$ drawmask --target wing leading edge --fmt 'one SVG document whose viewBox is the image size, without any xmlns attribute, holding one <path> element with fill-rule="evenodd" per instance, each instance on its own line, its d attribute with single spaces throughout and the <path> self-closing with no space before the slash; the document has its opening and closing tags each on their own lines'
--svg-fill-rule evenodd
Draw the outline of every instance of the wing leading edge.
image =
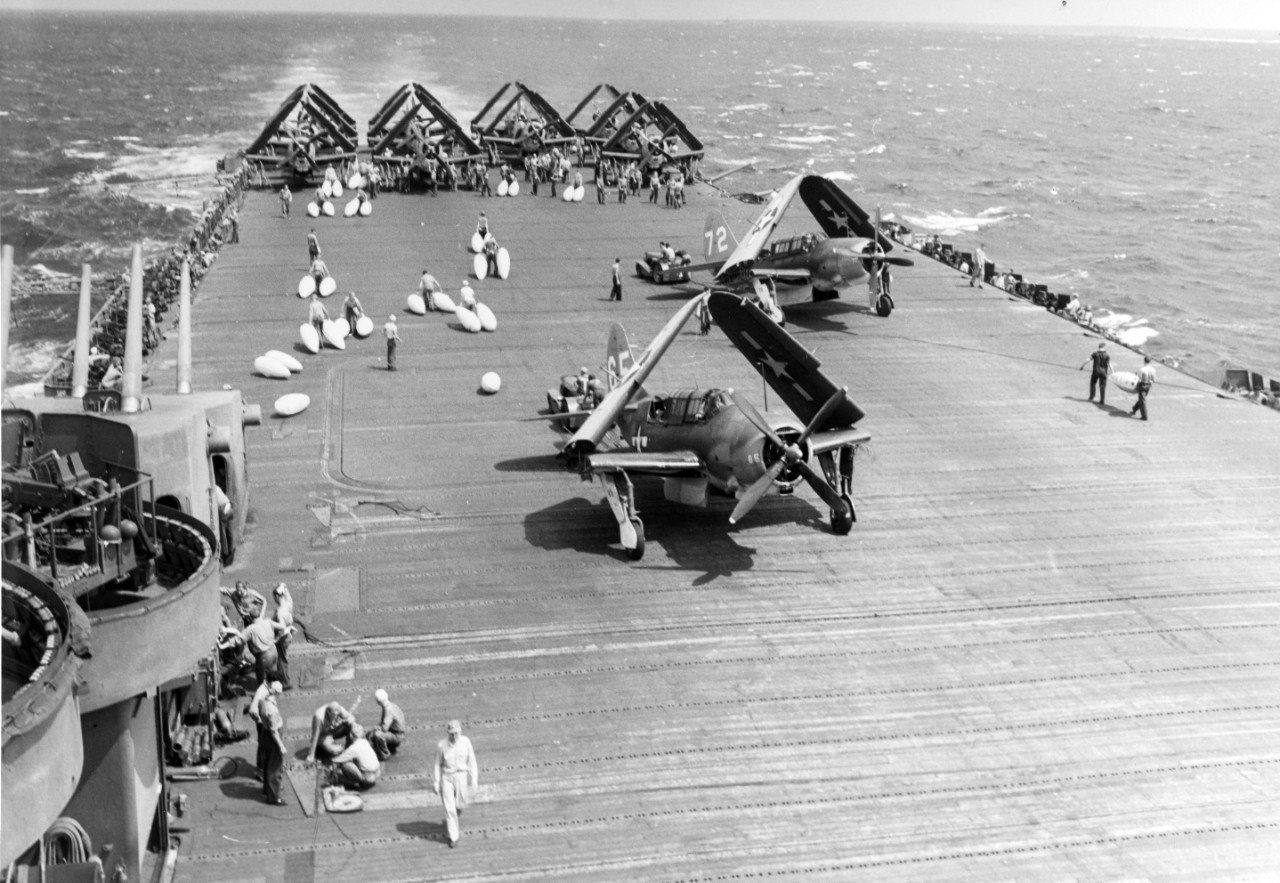
<svg viewBox="0 0 1280 883">
<path fill-rule="evenodd" d="M 667 323 L 644 351 L 634 362 L 566 444 L 565 451 L 570 454 L 591 453 L 611 427 L 615 424 L 629 402 L 640 390 L 643 383 L 701 302 L 702 296 L 698 296 L 685 303 Z"/>
<path fill-rule="evenodd" d="M 672 451 L 657 453 L 619 451 L 591 454 L 587 459 L 587 464 L 593 474 L 624 472 L 635 474 L 692 477 L 705 475 L 704 463 L 693 451 Z"/>
<path fill-rule="evenodd" d="M 737 265 L 754 261 L 777 226 L 805 176 L 796 176 L 774 195 L 748 232 L 730 254 L 717 274 L 717 279 L 730 273 Z"/>
</svg>

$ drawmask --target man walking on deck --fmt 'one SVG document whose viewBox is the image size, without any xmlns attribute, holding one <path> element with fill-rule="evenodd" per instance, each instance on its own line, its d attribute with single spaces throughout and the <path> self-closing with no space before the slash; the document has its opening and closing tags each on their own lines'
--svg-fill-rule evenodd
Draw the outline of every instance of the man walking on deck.
<svg viewBox="0 0 1280 883">
<path fill-rule="evenodd" d="M 1093 401 L 1096 392 L 1099 398 L 1099 404 L 1105 404 L 1105 394 L 1107 378 L 1111 371 L 1110 355 L 1107 353 L 1105 343 L 1100 342 L 1096 351 L 1085 361 L 1080 370 L 1092 363 L 1092 370 L 1090 380 L 1089 401 Z"/>
<path fill-rule="evenodd" d="M 431 311 L 436 311 L 433 295 L 437 292 L 442 292 L 443 290 L 437 279 L 431 274 L 427 268 L 424 268 L 421 275 L 419 285 L 419 293 L 424 303 L 426 310 Z"/>
<path fill-rule="evenodd" d="M 451 719 L 447 726 L 447 737 L 438 743 L 434 768 L 433 791 L 440 796 L 446 816 L 447 837 L 450 848 L 455 847 L 460 835 L 459 816 L 467 804 L 470 791 L 478 786 L 478 767 L 472 744 L 468 738 L 461 735 L 460 721 Z"/>
<path fill-rule="evenodd" d="M 325 321 L 329 320 L 329 316 L 326 309 L 317 295 L 312 295 L 309 310 L 309 316 L 308 321 L 315 329 L 318 336 L 323 340 L 323 326 Z"/>
<path fill-rule="evenodd" d="M 1137 393 L 1138 398 L 1136 403 L 1130 412 L 1131 416 L 1141 413 L 1141 420 L 1146 421 L 1148 417 L 1146 398 L 1155 380 L 1155 372 L 1149 356 L 1144 356 L 1144 364 L 1138 373 Z"/>
<path fill-rule="evenodd" d="M 498 267 L 497 258 L 499 247 L 494 237 L 490 236 L 484 240 L 483 253 L 485 255 L 487 268 L 487 275 L 498 277 Z"/>
<path fill-rule="evenodd" d="M 620 258 L 616 258 L 612 268 L 612 285 L 610 293 L 610 301 L 621 301 L 622 297 L 622 287 L 620 265 Z"/>
<path fill-rule="evenodd" d="M 354 330 L 358 321 L 364 314 L 362 305 L 354 291 L 350 291 L 343 304 L 344 316 L 352 330 Z"/>
<path fill-rule="evenodd" d="M 280 682 L 286 690 L 290 687 L 288 652 L 294 628 L 294 604 L 286 583 L 281 582 L 273 589 L 276 608 L 273 614 L 273 621 L 281 626 L 276 635 L 277 669 Z"/>
<path fill-rule="evenodd" d="M 320 256 L 321 252 L 314 226 L 308 234 L 306 238 L 309 256 L 309 262 L 313 262 Z"/>
<path fill-rule="evenodd" d="M 396 316 L 393 314 L 389 316 L 389 320 L 385 323 L 384 330 L 387 342 L 387 370 L 392 371 L 396 371 L 396 352 L 400 339 L 396 322 Z"/>
<path fill-rule="evenodd" d="M 290 216 L 291 205 L 293 197 L 287 185 L 282 185 L 280 193 L 280 197 L 282 216 L 286 218 Z"/>
<path fill-rule="evenodd" d="M 983 288 L 982 282 L 985 272 L 985 268 L 987 260 L 983 247 L 984 243 L 980 243 L 974 254 L 970 272 L 971 277 L 970 284 L 972 288 L 976 282 L 978 288 Z"/>
</svg>

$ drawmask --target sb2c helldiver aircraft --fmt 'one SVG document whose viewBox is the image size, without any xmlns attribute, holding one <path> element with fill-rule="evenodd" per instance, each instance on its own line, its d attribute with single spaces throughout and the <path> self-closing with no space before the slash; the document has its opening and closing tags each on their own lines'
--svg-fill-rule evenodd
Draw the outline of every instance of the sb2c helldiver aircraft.
<svg viewBox="0 0 1280 883">
<path fill-rule="evenodd" d="M 709 214 L 704 230 L 706 263 L 686 268 L 692 270 L 715 269 L 712 288 L 755 292 L 763 310 L 780 322 L 782 308 L 836 298 L 839 290 L 876 273 L 881 265 L 913 266 L 911 259 L 889 256 L 893 244 L 879 231 L 879 225 L 833 182 L 819 175 L 799 175 L 776 192 L 741 242 L 737 241 L 719 211 Z M 823 231 L 770 242 L 770 238 L 797 192 Z M 883 286 L 873 285 L 869 305 L 880 317 L 887 317 L 893 309 L 893 300 Z"/>
<path fill-rule="evenodd" d="M 598 476 L 619 526 L 621 544 L 634 561 L 644 554 L 645 534 L 635 501 L 632 474 L 663 477 L 666 499 L 686 504 L 706 506 L 708 486 L 738 498 L 729 523 L 737 523 L 768 493 L 790 493 L 802 477 L 829 506 L 833 532 L 847 535 L 856 519 L 851 493 L 854 451 L 871 439 L 867 431 L 853 428 L 865 413 L 818 370 L 820 362 L 748 299 L 725 292 L 710 292 L 689 301 L 672 317 L 640 356 L 633 358 L 624 330 L 615 322 L 610 333 L 608 352 L 609 391 L 564 446 L 560 457 L 586 480 Z M 642 384 L 704 298 L 716 322 L 802 422 L 776 415 L 764 416 L 731 389 L 693 389 L 666 395 L 649 394 Z M 821 475 L 809 465 L 815 455 L 821 466 Z"/>
</svg>

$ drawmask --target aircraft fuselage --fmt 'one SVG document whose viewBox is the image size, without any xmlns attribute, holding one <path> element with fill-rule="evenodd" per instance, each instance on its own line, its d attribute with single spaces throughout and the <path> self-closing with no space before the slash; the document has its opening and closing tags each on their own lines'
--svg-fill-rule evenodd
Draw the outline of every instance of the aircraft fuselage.
<svg viewBox="0 0 1280 883">
<path fill-rule="evenodd" d="M 832 292 L 866 278 L 867 273 L 859 256 L 869 241 L 855 238 L 828 239 L 810 234 L 804 237 L 772 243 L 753 263 L 753 269 L 783 274 L 778 281 L 786 283 L 785 270 L 807 271 L 809 278 L 805 284 L 811 285 L 815 292 Z M 814 241 L 809 248 L 795 246 L 797 239 L 802 241 L 810 236 Z"/>
<path fill-rule="evenodd" d="M 639 402 L 636 410 L 623 429 L 627 440 L 635 451 L 650 453 L 693 452 L 703 463 L 703 474 L 712 486 L 729 495 L 759 479 L 781 452 L 752 424 L 723 389 L 681 391 L 668 395 L 659 395 Z M 789 424 L 774 429 L 784 438 L 801 430 Z M 785 475 L 779 481 L 785 488 L 788 482 Z M 697 472 L 691 472 L 689 478 L 697 477 Z"/>
</svg>

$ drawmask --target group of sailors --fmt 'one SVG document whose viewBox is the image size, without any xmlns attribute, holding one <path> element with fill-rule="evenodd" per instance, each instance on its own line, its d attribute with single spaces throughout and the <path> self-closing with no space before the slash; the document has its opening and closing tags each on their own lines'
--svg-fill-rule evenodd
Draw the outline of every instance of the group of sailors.
<svg viewBox="0 0 1280 883">
<path fill-rule="evenodd" d="M 279 707 L 279 697 L 289 687 L 288 648 L 295 627 L 293 599 L 283 581 L 274 588 L 275 610 L 268 618 L 266 598 L 242 580 L 231 589 L 223 589 L 224 603 L 218 648 L 223 665 L 223 684 L 242 688 L 247 679 L 254 691 L 246 712 L 257 728 L 256 776 L 263 782 L 263 797 L 268 804 L 285 806 L 283 777 L 286 749 L 283 736 L 284 718 Z M 378 709 L 377 720 L 364 726 L 355 718 L 362 697 L 357 697 L 350 710 L 333 700 L 322 705 L 313 712 L 306 763 L 319 765 L 325 807 L 330 811 L 350 810 L 337 801 L 344 790 L 364 791 L 376 786 L 384 765 L 395 758 L 408 735 L 405 712 L 381 687 L 372 694 Z M 478 785 L 478 766 L 471 741 L 461 734 L 460 721 L 448 721 L 445 738 L 437 744 L 433 769 L 433 791 L 440 796 L 445 815 L 447 842 L 454 847 L 460 836 L 458 812 L 466 807 L 471 793 Z M 246 735 L 231 728 L 230 716 L 220 707 L 213 716 L 223 741 L 237 741 Z"/>
<path fill-rule="evenodd" d="M 942 241 L 937 234 L 932 234 L 917 248 L 921 253 L 971 275 L 975 279 L 1032 302 L 1111 339 L 1115 339 L 1114 331 L 1095 322 L 1092 306 L 1081 302 L 1077 295 L 1050 292 L 1046 285 L 1029 282 L 1011 269 L 1000 269 L 987 259 L 980 247 L 974 255 L 953 248 L 951 243 Z M 911 230 L 899 224 L 884 222 L 881 229 L 884 233 L 905 244 L 911 242 Z"/>
<path fill-rule="evenodd" d="M 607 394 L 607 390 L 604 384 L 594 373 L 590 372 L 587 366 L 582 366 L 577 375 L 570 374 L 562 375 L 560 381 L 559 392 L 566 400 L 573 399 L 577 401 L 580 410 L 587 411 L 592 410 L 601 403 Z"/>
<path fill-rule="evenodd" d="M 350 711 L 334 700 L 317 708 L 312 717 L 311 732 L 307 762 L 325 765 L 327 784 L 357 790 L 367 790 L 377 783 L 383 764 L 396 755 L 407 734 L 405 715 L 399 705 L 391 701 L 385 689 L 378 688 L 373 695 L 379 709 L 378 721 L 370 727 L 362 726 L 353 715 L 360 699 Z"/>
<path fill-rule="evenodd" d="M 254 692 L 247 712 L 258 728 L 257 768 L 267 803 L 283 804 L 283 725 L 275 698 L 290 687 L 288 650 L 295 627 L 293 600 L 285 583 L 279 583 L 274 590 L 275 609 L 268 617 L 266 598 L 242 580 L 222 591 L 231 609 L 224 606 L 218 644 L 225 698 L 249 682 Z M 357 723 L 353 714 L 334 701 L 320 708 L 314 714 L 308 760 L 327 764 L 329 784 L 363 790 L 375 785 L 383 763 L 396 753 L 406 734 L 404 712 L 380 689 L 373 695 L 380 709 L 379 722 L 367 729 Z M 214 716 L 225 727 L 229 719 L 226 713 Z M 238 734 L 223 732 L 223 739 L 235 739 Z"/>
</svg>

